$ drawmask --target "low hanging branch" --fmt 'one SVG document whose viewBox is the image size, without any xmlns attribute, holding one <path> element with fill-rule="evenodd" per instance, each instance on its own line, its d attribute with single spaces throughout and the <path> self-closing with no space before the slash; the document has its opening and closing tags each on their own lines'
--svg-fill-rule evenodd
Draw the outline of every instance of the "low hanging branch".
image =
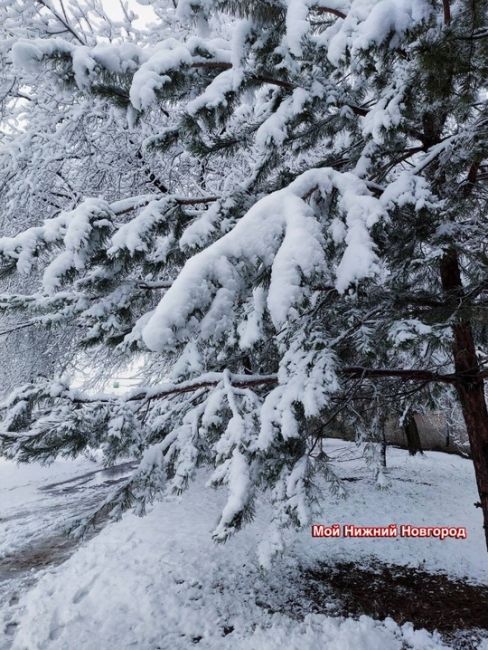
<svg viewBox="0 0 488 650">
<path fill-rule="evenodd" d="M 339 374 L 352 379 L 397 379 L 401 381 L 413 381 L 425 384 L 438 382 L 452 385 L 470 381 L 483 379 L 488 377 L 488 369 L 482 370 L 474 377 L 467 373 L 459 373 L 441 374 L 425 370 L 411 369 L 379 368 L 368 368 L 360 366 L 353 366 L 338 369 Z M 126 397 L 121 401 L 130 402 L 160 399 L 217 387 L 223 380 L 223 373 L 209 373 L 196 379 L 176 384 L 171 384 L 161 387 L 156 387 L 134 392 Z M 270 375 L 250 375 L 230 374 L 230 380 L 232 387 L 242 389 L 278 385 L 278 376 L 274 374 Z M 78 404 L 91 403 L 109 403 L 118 398 L 109 395 L 93 396 L 88 396 L 69 390 L 59 396 Z"/>
</svg>

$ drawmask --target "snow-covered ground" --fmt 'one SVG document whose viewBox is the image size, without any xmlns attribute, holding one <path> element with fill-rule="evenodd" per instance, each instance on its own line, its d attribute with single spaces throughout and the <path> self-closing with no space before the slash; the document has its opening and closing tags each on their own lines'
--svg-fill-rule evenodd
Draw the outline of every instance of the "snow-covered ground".
<svg viewBox="0 0 488 650">
<path fill-rule="evenodd" d="M 11 631 L 9 603 L 17 600 L 18 594 L 32 585 L 43 567 L 56 565 L 71 554 L 76 547 L 76 541 L 65 534 L 66 529 L 81 515 L 91 511 L 100 500 L 127 472 L 126 464 L 106 471 L 95 462 L 83 458 L 75 461 L 58 460 L 48 467 L 39 464 L 19 465 L 0 459 L 0 629 Z M 10 646 L 9 633 L 5 636 L 0 635 L 0 650 Z"/>
<path fill-rule="evenodd" d="M 366 565 L 374 560 L 441 572 L 476 583 L 488 583 L 488 564 L 479 511 L 472 506 L 477 499 L 471 462 L 458 457 L 434 452 L 412 458 L 405 451 L 389 449 L 389 490 L 378 490 L 354 445 L 330 440 L 329 449 L 347 480 L 348 499 L 324 498 L 323 523 L 452 525 L 468 527 L 468 539 L 312 539 L 309 529 L 290 534 L 287 552 L 267 572 L 258 565 L 255 548 L 269 525 L 270 509 L 263 499 L 253 523 L 223 545 L 216 545 L 209 538 L 225 496 L 206 487 L 203 473 L 183 496 L 158 503 L 143 520 L 130 514 L 78 548 L 64 563 L 39 570 L 37 583 L 23 590 L 18 601 L 4 598 L 3 615 L 11 633 L 4 636 L 3 644 L 16 650 L 122 650 L 133 648 L 142 650 L 198 648 L 202 650 L 308 650 L 316 647 L 331 650 L 425 649 L 445 647 L 437 635 L 389 620 L 379 622 L 365 616 L 358 619 L 339 617 L 331 600 L 329 614 L 300 615 L 300 578 L 303 568 L 321 562 L 351 561 Z M 73 492 L 55 492 L 38 488 L 92 471 L 94 465 L 84 461 L 79 464 L 57 463 L 50 468 L 15 467 L 3 462 L 0 489 L 0 558 L 25 547 L 26 543 L 58 529 L 76 508 L 84 508 L 92 497 L 73 499 Z M 4 593 L 17 589 L 19 585 L 4 581 Z M 87 484 L 93 488 L 93 476 Z"/>
<path fill-rule="evenodd" d="M 0 558 L 26 545 L 33 543 L 33 539 L 42 535 L 48 535 L 50 531 L 59 529 L 59 512 L 64 510 L 71 501 L 69 494 L 73 491 L 51 490 L 49 486 L 98 469 L 97 465 L 86 459 L 71 461 L 57 461 L 48 467 L 34 463 L 30 465 L 18 465 L 0 458 L 0 521 L 1 525 L 0 548 Z"/>
</svg>

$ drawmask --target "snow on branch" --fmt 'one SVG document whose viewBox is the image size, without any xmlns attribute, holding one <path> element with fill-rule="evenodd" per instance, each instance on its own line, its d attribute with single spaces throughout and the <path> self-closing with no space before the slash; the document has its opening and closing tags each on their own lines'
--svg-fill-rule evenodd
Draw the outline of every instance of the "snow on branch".
<svg viewBox="0 0 488 650">
<path fill-rule="evenodd" d="M 287 42 L 291 52 L 297 56 L 301 56 L 302 52 L 302 39 L 309 33 L 310 25 L 308 18 L 309 11 L 313 10 L 319 13 L 328 13 L 342 19 L 346 18 L 346 14 L 347 6 L 344 0 L 333 0 L 325 2 L 324 0 L 287 0 L 286 17 L 286 34 Z"/>
<path fill-rule="evenodd" d="M 348 52 L 352 57 L 361 52 L 389 41 L 389 47 L 394 48 L 399 46 L 404 35 L 430 18 L 433 13 L 433 3 L 427 0 L 357 0 L 353 0 L 344 20 L 338 22 L 337 28 L 325 31 L 323 37 L 318 37 L 319 42 L 327 48 L 327 55 L 330 62 L 337 66 Z"/>
<path fill-rule="evenodd" d="M 29 272 L 36 257 L 41 250 L 63 245 L 64 250 L 54 258 L 44 271 L 43 283 L 46 290 L 53 291 L 59 284 L 62 277 L 72 269 L 82 270 L 103 244 L 104 239 L 112 230 L 113 214 L 108 203 L 100 199 L 87 199 L 72 211 L 64 211 L 56 217 L 46 220 L 42 226 L 30 228 L 13 237 L 0 237 L 0 260 L 6 263 L 15 262 L 18 270 L 23 273 Z"/>
<path fill-rule="evenodd" d="M 194 66 L 210 64 L 214 65 L 225 64 L 230 64 L 230 50 L 222 47 L 222 41 L 192 37 L 185 43 L 172 39 L 168 39 L 162 42 L 155 51 L 140 67 L 134 75 L 130 91 L 131 104 L 138 110 L 146 110 L 156 99 L 156 93 L 162 89 L 164 85 L 172 81 L 170 74 L 180 72 L 187 68 Z"/>
<path fill-rule="evenodd" d="M 215 196 L 190 198 L 179 196 L 169 195 L 157 200 L 155 195 L 144 195 L 117 201 L 111 204 L 101 199 L 87 198 L 74 209 L 61 212 L 58 216 L 45 220 L 43 225 L 32 227 L 12 237 L 0 237 L 0 260 L 7 264 L 14 262 L 19 272 L 25 274 L 29 273 L 35 260 L 41 252 L 60 246 L 65 249 L 53 258 L 44 271 L 43 280 L 44 287 L 49 293 L 58 287 L 63 276 L 72 269 L 80 270 L 84 269 L 94 254 L 105 247 L 109 240 L 108 255 L 114 255 L 124 248 L 133 253 L 137 250 L 145 250 L 147 246 L 145 240 L 152 228 L 166 218 L 171 209 L 176 206 L 187 206 L 213 203 L 219 199 Z M 142 209 L 137 216 L 125 224 L 115 225 L 114 218 L 138 209 Z"/>
<path fill-rule="evenodd" d="M 308 170 L 287 187 L 260 200 L 242 217 L 232 231 L 189 260 L 144 329 L 143 337 L 150 350 L 161 351 L 195 335 L 210 339 L 226 325 L 221 320 L 222 313 L 247 289 L 242 280 L 259 264 L 270 271 L 270 282 L 267 294 L 267 307 L 273 323 L 277 329 L 286 321 L 292 308 L 298 306 L 310 289 L 311 279 L 329 271 L 324 254 L 324 231 L 313 210 L 304 198 L 316 191 L 325 197 L 334 190 L 338 191 L 340 205 L 346 219 L 343 234 L 345 246 L 343 255 L 336 269 L 336 288 L 342 292 L 352 283 L 376 272 L 377 263 L 369 230 L 385 212 L 379 200 L 372 196 L 365 183 L 352 174 L 338 172 L 329 168 Z M 200 320 L 191 315 L 198 309 L 203 315 Z"/>
<path fill-rule="evenodd" d="M 15 66 L 19 68 L 34 69 L 43 61 L 49 59 L 65 59 L 70 60 L 74 77 L 77 85 L 80 89 L 89 88 L 91 83 L 100 69 L 119 75 L 134 74 L 148 57 L 146 51 L 132 43 L 114 44 L 99 44 L 93 47 L 78 46 L 61 38 L 52 38 L 48 39 L 21 39 L 12 46 L 12 59 Z"/>
<path fill-rule="evenodd" d="M 50 386 L 46 396 L 57 399 L 62 399 L 78 404 L 128 403 L 159 400 L 215 388 L 221 385 L 226 385 L 228 390 L 255 388 L 278 385 L 280 379 L 278 374 L 262 375 L 246 375 L 227 372 L 227 376 L 225 373 L 210 372 L 189 380 L 177 383 L 165 383 L 157 386 L 135 389 L 122 397 L 109 394 L 88 394 L 78 389 L 73 389 L 58 383 Z M 337 373 L 347 378 L 358 379 L 397 379 L 403 381 L 415 381 L 429 383 L 442 383 L 453 384 L 460 379 L 456 374 L 452 373 L 443 374 L 421 369 L 409 368 L 370 368 L 362 366 L 345 366 L 337 368 Z M 13 402 L 9 399 L 0 404 L 0 410 L 4 410 L 10 407 Z M 482 378 L 488 377 L 488 370 L 483 370 L 478 374 Z"/>
<path fill-rule="evenodd" d="M 220 39 L 204 39 L 192 37 L 185 41 L 179 41 L 173 38 L 166 39 L 150 50 L 144 50 L 133 44 L 84 46 L 78 46 L 60 38 L 19 40 L 12 46 L 12 59 L 15 67 L 34 70 L 44 61 L 60 59 L 70 62 L 75 83 L 80 90 L 96 89 L 101 71 L 114 75 L 128 75 L 132 77 L 127 99 L 137 111 L 147 110 L 155 103 L 158 93 L 187 72 L 202 70 L 222 71 L 206 88 L 201 96 L 188 103 L 188 111 L 193 113 L 205 106 L 210 107 L 224 104 L 226 93 L 237 90 L 243 79 L 243 70 L 233 65 L 231 43 Z M 269 74 L 250 75 L 259 83 L 276 85 L 291 91 L 295 88 L 294 84 Z"/>
</svg>

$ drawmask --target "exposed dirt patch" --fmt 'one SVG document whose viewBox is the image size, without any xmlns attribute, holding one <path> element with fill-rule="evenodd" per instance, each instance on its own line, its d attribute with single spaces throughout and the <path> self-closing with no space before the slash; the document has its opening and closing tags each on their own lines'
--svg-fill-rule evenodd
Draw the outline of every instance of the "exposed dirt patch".
<svg viewBox="0 0 488 650">
<path fill-rule="evenodd" d="M 19 572 L 43 568 L 50 565 L 55 565 L 61 562 L 68 556 L 70 551 L 77 545 L 77 541 L 65 535 L 60 534 L 47 539 L 40 540 L 28 547 L 23 548 L 21 551 L 3 556 L 0 560 L 0 579 L 5 579 Z"/>
<path fill-rule="evenodd" d="M 320 564 L 313 568 L 304 569 L 302 573 L 302 595 L 304 600 L 309 602 L 311 611 L 330 614 L 331 596 L 339 605 L 339 612 L 355 616 L 365 614 L 380 619 L 392 617 L 399 625 L 411 620 L 416 628 L 425 628 L 431 631 L 436 630 L 456 648 L 476 648 L 481 632 L 488 630 L 488 587 L 454 580 L 443 574 L 435 574 L 400 566 L 371 565 L 367 567 L 359 566 L 353 563 L 341 563 L 334 565 Z"/>
</svg>

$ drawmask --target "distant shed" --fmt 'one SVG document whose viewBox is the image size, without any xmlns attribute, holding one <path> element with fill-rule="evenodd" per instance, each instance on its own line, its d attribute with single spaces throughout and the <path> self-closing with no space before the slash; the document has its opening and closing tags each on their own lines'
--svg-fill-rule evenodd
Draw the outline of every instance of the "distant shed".
<svg viewBox="0 0 488 650">
<path fill-rule="evenodd" d="M 424 414 L 416 413 L 414 417 L 421 449 L 428 451 L 441 451 L 469 456 L 470 452 L 468 439 L 466 431 L 461 425 L 453 426 L 442 412 L 429 412 Z M 386 428 L 386 440 L 388 444 L 405 448 L 409 448 L 406 430 L 406 426 L 401 426 L 397 419 L 392 418 L 387 421 Z M 352 441 L 356 438 L 353 430 L 339 421 L 333 432 L 327 432 L 327 437 L 337 438 Z"/>
<path fill-rule="evenodd" d="M 461 427 L 454 427 L 448 423 L 447 419 L 443 413 L 439 412 L 431 412 L 424 414 L 416 413 L 414 417 L 420 440 L 422 450 L 433 450 L 444 451 L 454 453 L 469 454 L 469 443 L 466 431 Z M 408 443 L 406 431 L 397 421 L 390 420 L 387 425 L 386 432 L 386 438 L 388 443 L 404 447 L 408 447 Z"/>
</svg>

